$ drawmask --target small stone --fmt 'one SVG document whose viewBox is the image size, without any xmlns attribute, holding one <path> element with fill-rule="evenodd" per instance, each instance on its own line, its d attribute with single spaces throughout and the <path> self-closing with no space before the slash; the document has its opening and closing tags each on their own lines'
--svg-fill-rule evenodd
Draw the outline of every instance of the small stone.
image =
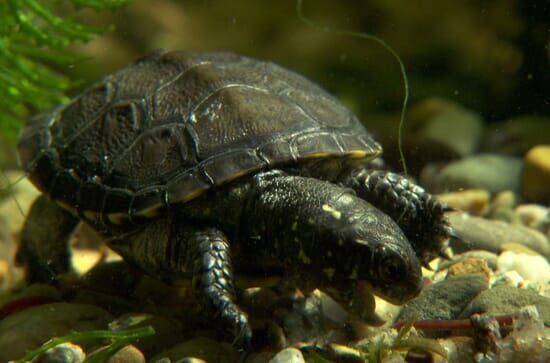
<svg viewBox="0 0 550 363">
<path fill-rule="evenodd" d="M 497 253 L 501 252 L 503 243 L 512 242 L 518 243 L 528 247 L 536 251 L 545 257 L 550 258 L 550 245 L 546 237 L 538 231 L 519 225 L 515 225 L 500 221 L 486 219 L 469 215 L 465 213 L 454 212 L 446 214 L 450 224 L 458 236 L 460 240 L 455 239 L 451 240 L 451 246 L 454 251 L 459 253 L 463 251 L 474 249 L 481 249 Z"/>
<path fill-rule="evenodd" d="M 539 255 L 533 255 L 521 253 L 517 253 L 510 251 L 505 251 L 499 256 L 498 263 L 499 269 L 503 271 L 509 271 L 513 270 L 518 272 L 524 279 L 545 284 L 550 282 L 550 265 L 546 259 Z"/>
<path fill-rule="evenodd" d="M 440 194 L 437 197 L 451 207 L 468 213 L 474 215 L 483 215 L 487 211 L 489 206 L 490 194 L 486 190 L 476 189 L 471 189 L 467 190 Z"/>
<path fill-rule="evenodd" d="M 521 221 L 525 226 L 536 229 L 540 231 L 550 237 L 550 208 L 541 205 L 533 204 L 525 204 L 519 206 L 515 208 L 515 211 Z"/>
<path fill-rule="evenodd" d="M 407 321 L 413 318 L 421 320 L 426 319 L 455 319 L 470 302 L 475 297 L 482 291 L 487 289 L 488 285 L 484 277 L 480 275 L 465 275 L 452 277 L 424 288 L 420 295 L 406 304 L 402 309 L 396 320 L 397 321 L 403 320 Z M 437 336 L 439 332 L 428 335 Z"/>
<path fill-rule="evenodd" d="M 474 250 L 470 251 L 467 251 L 457 255 L 455 255 L 451 261 L 442 260 L 438 266 L 438 270 L 442 270 L 447 269 L 451 266 L 457 263 L 470 259 L 480 259 L 484 260 L 488 267 L 492 270 L 497 270 L 497 265 L 498 255 L 494 253 L 488 251 L 480 250 Z"/>
<path fill-rule="evenodd" d="M 509 271 L 501 271 L 496 274 L 494 279 L 493 286 L 497 286 L 501 285 L 517 287 L 524 281 L 523 277 L 515 270 L 511 270 Z"/>
<path fill-rule="evenodd" d="M 435 173 L 431 176 L 432 180 L 425 180 L 426 184 L 432 192 L 439 193 L 464 189 L 480 189 L 485 190 L 491 193 L 497 193 L 505 190 L 518 191 L 520 186 L 520 179 L 523 161 L 520 158 L 493 154 L 477 154 L 451 163 L 442 168 L 438 173 Z"/>
<path fill-rule="evenodd" d="M 146 361 L 144 356 L 142 352 L 133 345 L 128 345 L 121 349 L 107 360 L 107 363 L 145 363 Z"/>
<path fill-rule="evenodd" d="M 231 363 L 238 361 L 239 355 L 235 348 L 229 344 L 224 342 L 220 342 L 204 337 L 200 337 L 178 344 L 158 354 L 150 360 L 155 362 L 163 358 L 167 358 L 174 362 L 189 358 L 200 359 L 209 362 Z"/>
<path fill-rule="evenodd" d="M 495 195 L 491 203 L 491 207 L 493 210 L 504 209 L 513 209 L 518 203 L 519 198 L 518 195 L 511 191 L 507 190 L 498 193 Z"/>
<path fill-rule="evenodd" d="M 471 362 L 473 356 L 476 351 L 475 345 L 472 338 L 464 336 L 456 336 L 445 339 L 439 340 L 439 342 L 444 349 L 446 350 L 447 354 L 447 360 L 437 360 L 439 356 L 436 355 L 436 362 Z"/>
<path fill-rule="evenodd" d="M 466 156 L 471 154 L 478 148 L 483 131 L 483 121 L 478 114 L 454 102 L 438 98 L 430 98 L 417 103 L 409 112 L 408 135 L 422 154 L 440 159 L 446 159 Z"/>
<path fill-rule="evenodd" d="M 300 350 L 292 347 L 289 347 L 277 353 L 268 363 L 305 363 L 304 358 Z"/>
<path fill-rule="evenodd" d="M 525 197 L 530 200 L 541 202 L 550 205 L 550 145 L 540 145 L 531 149 L 525 156 L 525 166 L 523 170 L 522 181 L 522 192 Z"/>
<path fill-rule="evenodd" d="M 476 274 L 480 274 L 484 276 L 487 282 L 491 277 L 491 272 L 485 260 L 481 259 L 467 259 L 457 263 L 449 267 L 448 272 L 448 277 L 455 276 Z"/>
<path fill-rule="evenodd" d="M 545 297 L 529 289 L 522 289 L 501 285 L 482 292 L 472 300 L 459 316 L 459 318 L 468 318 L 474 314 L 480 314 L 501 315 L 514 313 L 518 309 L 530 305 L 535 305 L 546 325 L 550 323 L 550 298 Z"/>
<path fill-rule="evenodd" d="M 83 350 L 80 346 L 72 343 L 62 343 L 48 350 L 35 359 L 34 358 L 33 363 L 83 363 L 86 357 L 86 355 Z"/>
<path fill-rule="evenodd" d="M 532 249 L 521 244 L 513 242 L 508 242 L 506 243 L 502 243 L 501 246 L 501 250 L 504 252 L 508 251 L 534 256 L 539 256 L 541 255 Z"/>
</svg>

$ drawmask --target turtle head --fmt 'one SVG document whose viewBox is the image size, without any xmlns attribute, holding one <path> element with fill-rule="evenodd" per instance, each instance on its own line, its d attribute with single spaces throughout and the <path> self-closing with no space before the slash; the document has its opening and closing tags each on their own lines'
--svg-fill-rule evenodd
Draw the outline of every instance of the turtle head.
<svg viewBox="0 0 550 363">
<path fill-rule="evenodd" d="M 390 243 L 389 240 L 381 243 L 374 243 L 366 248 L 363 256 L 365 260 L 358 260 L 358 279 L 367 281 L 373 288 L 375 294 L 388 301 L 394 304 L 401 304 L 417 296 L 421 290 L 422 286 L 422 276 L 420 263 L 411 247 L 406 245 Z M 356 240 L 357 245 L 365 242 L 360 240 Z"/>
<path fill-rule="evenodd" d="M 411 245 L 397 224 L 388 216 L 365 201 L 362 207 L 361 216 L 353 221 L 350 226 L 345 232 L 348 250 L 352 257 L 348 260 L 350 264 L 347 268 L 352 270 L 348 278 L 366 281 L 371 285 L 375 294 L 388 301 L 395 304 L 401 304 L 418 295 L 422 287 L 422 276 L 421 265 Z"/>
</svg>

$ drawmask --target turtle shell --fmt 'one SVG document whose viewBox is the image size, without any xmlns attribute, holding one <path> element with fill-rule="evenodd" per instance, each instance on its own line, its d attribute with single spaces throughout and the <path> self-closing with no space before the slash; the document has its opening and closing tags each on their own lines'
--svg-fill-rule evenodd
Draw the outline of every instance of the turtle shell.
<svg viewBox="0 0 550 363">
<path fill-rule="evenodd" d="M 196 54 L 177 51 L 154 53 L 105 78 L 76 97 L 68 104 L 31 119 L 21 136 L 19 146 L 20 159 L 32 182 L 42 191 L 65 207 L 89 218 L 106 217 L 115 224 L 137 216 L 153 217 L 161 208 L 191 200 L 210 188 L 258 171 L 311 158 L 334 157 L 370 158 L 382 153 L 380 145 L 375 142 L 356 117 L 332 96 L 304 77 L 273 64 L 230 53 L 208 53 Z"/>
</svg>

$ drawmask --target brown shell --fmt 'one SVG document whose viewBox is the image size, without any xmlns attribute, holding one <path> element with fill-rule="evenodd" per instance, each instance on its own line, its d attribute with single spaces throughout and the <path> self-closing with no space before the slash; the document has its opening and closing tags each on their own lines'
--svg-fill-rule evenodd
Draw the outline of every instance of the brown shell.
<svg viewBox="0 0 550 363">
<path fill-rule="evenodd" d="M 152 216 L 162 207 L 190 200 L 213 186 L 217 186 L 244 175 L 313 157 L 339 156 L 372 157 L 381 153 L 381 146 L 374 141 L 356 117 L 334 98 L 312 82 L 297 74 L 270 63 L 228 53 L 194 53 L 177 52 L 154 53 L 107 77 L 72 100 L 69 104 L 35 117 L 23 131 L 19 145 L 20 159 L 32 182 L 59 203 L 91 218 L 95 215 L 106 216 L 115 223 L 139 215 Z"/>
</svg>

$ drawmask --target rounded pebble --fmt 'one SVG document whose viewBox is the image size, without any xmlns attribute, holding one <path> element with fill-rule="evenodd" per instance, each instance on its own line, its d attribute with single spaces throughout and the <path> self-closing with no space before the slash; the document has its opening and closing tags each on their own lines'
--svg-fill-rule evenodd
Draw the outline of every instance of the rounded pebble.
<svg viewBox="0 0 550 363">
<path fill-rule="evenodd" d="M 525 156 L 525 166 L 522 175 L 522 192 L 525 197 L 531 200 L 550 204 L 550 145 L 538 145 L 529 150 Z"/>
<path fill-rule="evenodd" d="M 268 363 L 305 363 L 304 358 L 300 350 L 295 348 L 291 347 L 283 350 L 277 353 Z"/>
</svg>

